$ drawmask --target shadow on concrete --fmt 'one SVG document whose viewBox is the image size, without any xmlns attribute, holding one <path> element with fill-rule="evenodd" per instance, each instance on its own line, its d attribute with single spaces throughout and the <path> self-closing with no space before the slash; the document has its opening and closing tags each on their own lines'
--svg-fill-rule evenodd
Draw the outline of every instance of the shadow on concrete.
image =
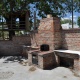
<svg viewBox="0 0 80 80">
<path fill-rule="evenodd" d="M 52 70 L 58 67 L 57 65 L 53 66 L 55 65 L 51 66 L 48 66 L 50 67 L 43 69 L 46 70 Z"/>
</svg>

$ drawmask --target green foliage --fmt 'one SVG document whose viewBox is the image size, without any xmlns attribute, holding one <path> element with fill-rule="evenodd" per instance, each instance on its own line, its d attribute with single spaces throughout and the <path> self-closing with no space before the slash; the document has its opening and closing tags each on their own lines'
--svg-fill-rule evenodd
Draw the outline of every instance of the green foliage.
<svg viewBox="0 0 80 80">
<path fill-rule="evenodd" d="M 36 8 L 38 9 L 39 13 L 38 15 L 44 17 L 46 17 L 47 14 L 52 14 L 53 16 L 57 16 L 61 17 L 66 15 L 66 13 L 70 13 L 73 11 L 71 10 L 78 11 L 80 10 L 80 6 L 79 8 L 80 4 L 80 0 L 73 0 L 74 3 L 72 3 L 72 0 L 39 0 L 36 4 Z M 73 10 L 72 8 L 73 6 Z M 78 5 L 77 6 L 77 4 L 78 4 Z"/>
<path fill-rule="evenodd" d="M 57 0 L 59 1 L 55 0 L 46 0 L 44 1 L 42 0 L 37 3 L 36 4 L 36 8 L 38 9 L 39 13 L 38 15 L 44 17 L 46 17 L 47 14 L 52 14 L 54 16 L 63 16 L 65 14 L 65 10 L 64 12 L 65 8 L 66 7 L 63 7 L 62 3 L 63 5 L 65 0 L 64 1 L 62 0 Z"/>
<path fill-rule="evenodd" d="M 68 19 L 63 19 L 65 20 L 61 20 L 61 24 L 63 24 L 70 23 L 68 24 L 72 25 L 72 20 Z M 76 24 L 76 22 L 73 22 L 73 24 Z"/>
<path fill-rule="evenodd" d="M 58 17 L 66 16 L 64 15 L 68 12 L 72 12 L 72 7 L 73 5 L 73 10 L 76 11 L 80 11 L 80 0 L 73 0 L 74 2 L 74 4 L 72 4 L 72 0 L 1 0 L 0 3 L 0 13 L 1 11 L 3 15 L 7 15 L 5 14 L 18 11 L 24 11 L 29 10 L 32 15 L 31 14 L 31 18 L 33 15 L 33 11 L 36 10 L 38 12 L 38 16 L 42 17 L 46 17 L 47 14 L 52 14 L 54 16 L 60 16 Z M 2 11 L 3 8 L 4 11 Z M 34 10 L 33 9 L 34 7 Z"/>
<path fill-rule="evenodd" d="M 61 20 L 61 24 L 66 24 L 67 23 L 72 24 L 72 21 L 69 19 L 64 19 L 66 20 Z"/>
<path fill-rule="evenodd" d="M 77 23 L 79 26 L 80 28 L 80 17 L 78 17 Z"/>
</svg>

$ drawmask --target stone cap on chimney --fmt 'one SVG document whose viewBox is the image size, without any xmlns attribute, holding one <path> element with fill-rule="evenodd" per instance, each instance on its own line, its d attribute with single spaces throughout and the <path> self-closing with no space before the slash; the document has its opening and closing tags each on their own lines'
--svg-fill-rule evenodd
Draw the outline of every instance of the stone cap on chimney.
<svg viewBox="0 0 80 80">
<path fill-rule="evenodd" d="M 51 18 L 52 16 L 53 15 L 49 14 L 48 13 L 47 18 Z"/>
</svg>

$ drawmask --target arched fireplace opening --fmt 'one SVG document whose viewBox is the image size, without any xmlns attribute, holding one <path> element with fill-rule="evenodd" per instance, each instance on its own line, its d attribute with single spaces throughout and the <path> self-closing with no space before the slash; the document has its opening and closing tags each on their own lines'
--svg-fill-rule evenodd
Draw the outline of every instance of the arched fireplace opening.
<svg viewBox="0 0 80 80">
<path fill-rule="evenodd" d="M 40 47 L 40 51 L 49 51 L 49 45 L 47 44 L 42 44 Z"/>
</svg>

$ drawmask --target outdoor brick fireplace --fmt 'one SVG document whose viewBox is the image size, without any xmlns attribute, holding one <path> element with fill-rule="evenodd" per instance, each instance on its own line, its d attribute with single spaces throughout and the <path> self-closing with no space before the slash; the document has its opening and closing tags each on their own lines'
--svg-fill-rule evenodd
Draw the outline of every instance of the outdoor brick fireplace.
<svg viewBox="0 0 80 80">
<path fill-rule="evenodd" d="M 53 49 L 58 49 L 61 45 L 61 37 L 60 33 L 61 29 L 60 22 L 59 18 L 53 17 L 49 17 L 51 18 L 45 18 L 40 21 L 40 26 L 38 27 L 38 31 L 33 31 L 32 35 L 31 33 L 32 39 L 31 41 L 32 45 L 32 46 L 39 47 L 39 49 L 37 50 L 30 50 L 28 53 L 28 57 L 29 65 L 30 65 L 34 64 L 43 69 L 47 69 L 55 66 L 56 64 L 56 59 L 53 51 L 55 50 Z"/>
<path fill-rule="evenodd" d="M 55 50 L 64 49 L 76 50 L 80 50 L 80 29 L 78 30 L 71 29 L 69 30 L 62 30 L 61 28 L 60 19 L 55 17 L 51 17 L 49 18 L 45 18 L 40 21 L 40 24 L 37 31 L 33 31 L 31 34 L 31 46 L 33 47 L 38 47 L 37 49 L 35 48 L 33 51 L 32 48 L 29 52 L 28 50 L 28 59 L 29 65 L 33 65 L 32 64 L 37 66 L 43 69 L 48 69 L 52 67 L 55 67 L 56 65 L 59 66 L 57 65 L 61 66 L 59 65 L 64 66 L 62 65 L 67 66 L 74 68 L 75 70 L 80 72 L 80 55 L 77 59 L 76 57 L 77 56 L 73 54 L 74 52 L 73 50 L 71 55 L 70 53 L 66 54 L 65 55 L 65 51 L 63 54 L 61 53 L 62 54 L 58 53 L 56 55 Z M 80 54 L 79 51 L 78 53 Z"/>
</svg>

